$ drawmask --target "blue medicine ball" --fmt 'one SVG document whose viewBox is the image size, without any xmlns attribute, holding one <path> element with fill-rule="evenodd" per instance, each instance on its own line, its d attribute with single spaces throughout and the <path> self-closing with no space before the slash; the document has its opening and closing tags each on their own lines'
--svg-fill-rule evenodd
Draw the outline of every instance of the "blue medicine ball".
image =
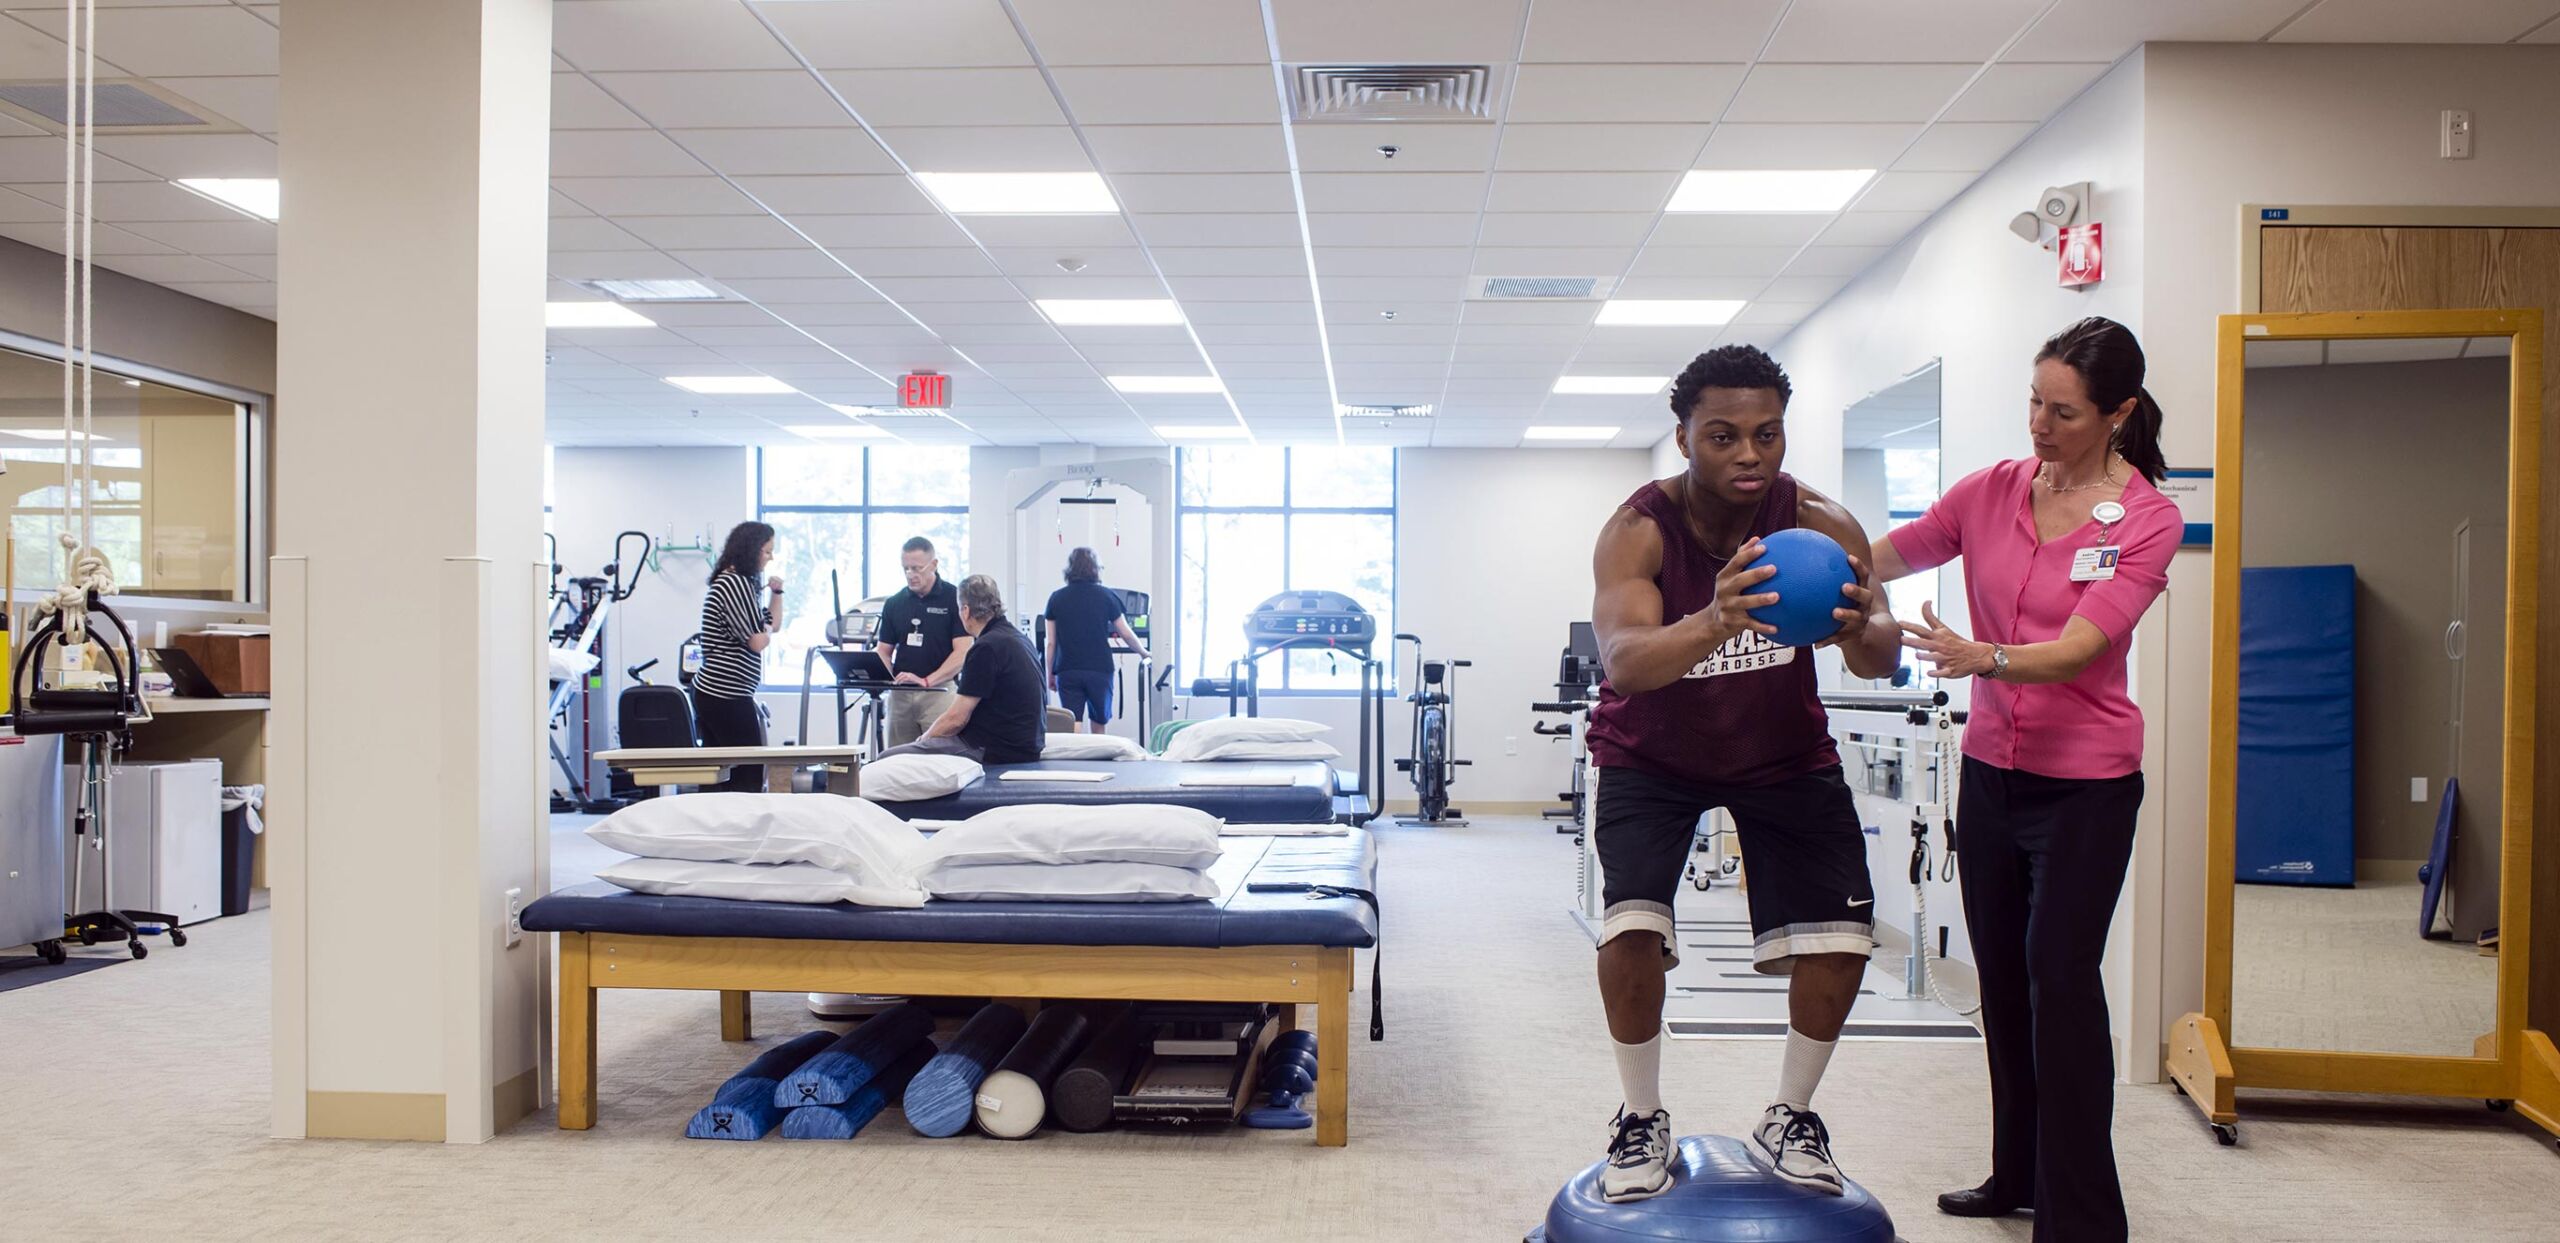
<svg viewBox="0 0 2560 1243">
<path fill-rule="evenodd" d="M 1748 594 L 1778 593 L 1778 603 L 1749 611 L 1751 618 L 1778 628 L 1769 640 L 1783 646 L 1807 646 L 1830 638 L 1841 628 L 1831 612 L 1848 604 L 1840 590 L 1856 582 L 1847 554 L 1836 541 L 1818 531 L 1796 527 L 1764 536 L 1765 552 L 1747 568 L 1776 565 L 1777 575 L 1749 589 Z"/>
</svg>

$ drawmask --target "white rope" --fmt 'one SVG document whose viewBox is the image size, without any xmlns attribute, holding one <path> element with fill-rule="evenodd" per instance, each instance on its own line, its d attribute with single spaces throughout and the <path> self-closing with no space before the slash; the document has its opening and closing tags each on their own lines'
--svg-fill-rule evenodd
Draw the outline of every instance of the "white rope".
<svg viewBox="0 0 2560 1243">
<path fill-rule="evenodd" d="M 37 600 L 38 616 L 60 614 L 66 647 L 87 642 L 87 600 L 91 594 L 108 595 L 116 590 L 112 564 L 94 544 L 95 459 L 94 444 L 94 227 L 95 0 L 66 0 L 65 103 L 63 342 L 63 484 L 61 545 L 64 551 L 65 580 L 53 594 Z"/>
</svg>

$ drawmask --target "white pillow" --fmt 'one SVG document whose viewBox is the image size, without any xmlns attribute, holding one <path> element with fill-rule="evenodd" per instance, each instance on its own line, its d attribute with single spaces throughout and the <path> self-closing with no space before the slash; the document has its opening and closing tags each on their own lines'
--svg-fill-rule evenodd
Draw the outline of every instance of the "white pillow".
<svg viewBox="0 0 2560 1243">
<path fill-rule="evenodd" d="M 1043 759 L 1074 760 L 1137 761 L 1151 758 L 1145 748 L 1131 739 L 1106 734 L 1048 733 L 1042 752 Z"/>
<path fill-rule="evenodd" d="M 1323 741 L 1310 739 L 1295 741 L 1241 739 L 1216 744 L 1186 758 L 1193 761 L 1246 760 L 1280 761 L 1297 760 L 1332 760 L 1342 755 L 1337 749 Z"/>
<path fill-rule="evenodd" d="M 860 767 L 858 785 L 862 797 L 884 801 L 910 801 L 951 795 L 979 779 L 985 771 L 979 763 L 957 755 L 906 754 L 868 762 Z"/>
<path fill-rule="evenodd" d="M 616 812 L 585 830 L 591 839 L 623 853 L 659 859 L 748 864 L 806 863 L 834 871 L 861 885 L 909 885 L 926 845 L 920 831 L 867 800 L 835 794 L 785 794 L 701 792 L 642 800 Z"/>
<path fill-rule="evenodd" d="M 934 865 L 919 878 L 934 898 L 952 901 L 1166 902 L 1217 898 L 1219 885 L 1201 870 L 1144 863 L 1093 862 L 1061 866 L 1044 864 Z"/>
<path fill-rule="evenodd" d="M 1320 723 L 1282 718 L 1244 717 L 1227 717 L 1201 720 L 1176 732 L 1164 748 L 1163 758 L 1176 760 L 1200 758 L 1197 753 L 1223 743 L 1240 740 L 1281 741 L 1302 741 L 1330 731 L 1331 727 Z"/>
<path fill-rule="evenodd" d="M 1008 864 L 1048 865 L 1114 862 L 1193 868 L 1210 867 L 1221 855 L 1219 818 L 1192 808 L 1158 804 L 1084 805 L 1020 804 L 990 809 L 938 832 L 926 845 L 923 861 L 928 866 Z"/>
<path fill-rule="evenodd" d="M 864 884 L 839 872 L 809 864 L 750 864 L 631 858 L 598 871 L 597 877 L 628 890 L 646 894 L 690 896 L 801 904 L 848 902 L 866 906 L 913 908 L 923 905 L 925 893 L 906 878 L 893 885 Z"/>
</svg>

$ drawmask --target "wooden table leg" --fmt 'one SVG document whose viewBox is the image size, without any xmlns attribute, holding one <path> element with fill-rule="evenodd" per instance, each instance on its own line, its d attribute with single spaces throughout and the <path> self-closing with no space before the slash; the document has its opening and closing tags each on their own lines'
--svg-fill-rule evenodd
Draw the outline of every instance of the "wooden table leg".
<svg viewBox="0 0 2560 1243">
<path fill-rule="evenodd" d="M 559 936 L 558 1107 L 560 1129 L 584 1130 L 593 1127 L 597 1104 L 596 990 L 591 986 L 588 935 L 562 932 Z"/>
<path fill-rule="evenodd" d="M 722 990 L 720 994 L 721 1008 L 721 1032 L 723 1041 L 744 1041 L 753 1039 L 750 994 L 743 990 Z"/>
<path fill-rule="evenodd" d="M 1347 1146 L 1351 991 L 1352 987 L 1352 949 L 1322 949 L 1318 976 L 1321 996 L 1317 1003 L 1318 1021 L 1316 1113 L 1317 1144 L 1323 1147 Z"/>
</svg>

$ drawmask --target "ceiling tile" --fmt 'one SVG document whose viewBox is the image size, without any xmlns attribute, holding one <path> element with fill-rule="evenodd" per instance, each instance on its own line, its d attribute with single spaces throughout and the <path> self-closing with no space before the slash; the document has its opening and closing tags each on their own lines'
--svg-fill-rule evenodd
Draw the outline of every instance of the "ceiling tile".
<svg viewBox="0 0 2560 1243">
<path fill-rule="evenodd" d="M 1296 246 L 1302 243 L 1300 224 L 1294 212 L 1271 212 L 1267 213 L 1133 214 L 1127 219 L 1150 247 L 1217 246 Z"/>
<path fill-rule="evenodd" d="M 1828 299 L 1846 285 L 1850 278 L 1843 276 L 1791 276 L 1780 277 L 1770 282 L 1759 297 L 1778 302 L 1809 302 L 1818 303 Z"/>
<path fill-rule="evenodd" d="M 1014 10 L 1021 16 L 1042 59 L 1052 66 L 1153 64 L 1247 64 L 1267 67 L 1269 52 L 1258 6 L 1250 4 L 1204 4 L 1197 0 L 1014 0 Z"/>
<path fill-rule="evenodd" d="M 256 275 L 217 262 L 191 255 L 135 255 L 113 256 L 100 255 L 97 260 L 100 265 L 147 282 L 164 285 L 187 282 L 237 282 L 251 279 Z"/>
<path fill-rule="evenodd" d="M 1157 270 L 1148 263 L 1146 254 L 1133 245 L 1103 248 L 1007 247 L 993 249 L 996 265 L 1006 274 L 1041 279 L 1064 277 L 1073 279 L 1130 278 L 1153 278 Z M 1071 273 L 1060 266 L 1063 261 L 1080 265 Z"/>
<path fill-rule="evenodd" d="M 2052 116 L 2109 68 L 2103 64 L 2039 64 L 2003 63 L 1986 67 L 1981 78 L 1948 109 L 1942 120 L 1957 122 L 2041 122 Z"/>
<path fill-rule="evenodd" d="M 1619 283 L 1614 296 L 1622 298 L 1651 299 L 1747 299 L 1760 295 L 1763 277 L 1678 277 L 1632 276 Z M 1602 333 L 1613 334 L 1645 330 L 1612 326 L 1600 329 Z M 1699 329 L 1680 329 L 1694 335 Z"/>
<path fill-rule="evenodd" d="M 552 182 L 556 193 L 582 207 L 607 216 L 646 215 L 750 215 L 763 213 L 752 200 L 717 178 L 705 176 L 682 177 L 616 178 L 562 178 Z"/>
<path fill-rule="evenodd" d="M 1308 173 L 1301 177 L 1309 213 L 1335 213 L 1354 212 L 1389 213 L 1405 212 L 1472 213 L 1484 205 L 1487 179 L 1480 173 L 1369 172 L 1365 173 Z"/>
<path fill-rule="evenodd" d="M 553 177 L 639 177 L 700 175 L 705 171 L 701 163 L 663 135 L 650 131 L 626 130 L 556 131 L 551 140 L 550 170 Z"/>
<path fill-rule="evenodd" d="M 1467 246 L 1445 247 L 1319 247 L 1316 252 L 1316 267 L 1320 279 L 1348 276 L 1465 276 L 1470 270 L 1475 252 Z"/>
<path fill-rule="evenodd" d="M 1058 215 L 1050 216 L 968 216 L 967 229 L 982 244 L 990 247 L 1052 249 L 1061 255 L 1076 251 L 1129 247 L 1137 244 L 1124 218 L 1116 215 Z"/>
<path fill-rule="evenodd" d="M 810 277 L 832 278 L 845 275 L 844 269 L 823 251 L 806 246 L 797 248 L 682 250 L 669 252 L 671 258 L 701 275 L 725 282 L 735 278 Z"/>
<path fill-rule="evenodd" d="M 1313 303 L 1312 291 L 1306 276 L 1296 275 L 1281 277 L 1231 276 L 1168 277 L 1166 281 L 1176 298 L 1183 303 L 1186 316 L 1197 318 L 1201 313 L 1199 304 L 1221 302 L 1268 302 Z M 1336 282 L 1327 281 L 1328 288 Z"/>
<path fill-rule="evenodd" d="M 594 252 L 555 251 L 548 253 L 545 266 L 547 273 L 556 279 L 573 281 L 683 279 L 702 274 L 668 255 L 654 250 L 618 250 Z"/>
<path fill-rule="evenodd" d="M 226 221 L 163 223 L 138 223 L 126 227 L 125 234 L 197 254 L 274 254 L 276 249 L 276 226 L 268 222 L 236 218 Z M 106 253 L 108 229 L 102 225 L 99 229 L 98 253 Z M 131 253 L 154 253 L 148 248 Z M 54 230 L 58 242 L 59 225 Z"/>
<path fill-rule="evenodd" d="M 872 282 L 888 297 L 911 308 L 917 303 L 986 301 L 1019 302 L 1025 297 L 1012 281 L 996 276 L 982 277 L 885 277 Z"/>
<path fill-rule="evenodd" d="M 1310 300 L 1283 302 L 1207 302 L 1185 305 L 1184 310 L 1187 319 L 1197 325 L 1312 325 L 1315 321 L 1314 306 Z"/>
<path fill-rule="evenodd" d="M 549 248 L 554 251 L 650 250 L 649 245 L 607 220 L 595 217 L 554 219 L 549 222 Z"/>
<path fill-rule="evenodd" d="M 1859 208 L 1876 211 L 1935 211 L 1979 177 L 1972 173 L 1909 172 L 1888 172 L 1879 175 L 1858 202 Z"/>
<path fill-rule="evenodd" d="M 782 222 L 767 216 L 715 215 L 711 216 L 645 216 L 617 217 L 617 222 L 635 236 L 652 245 L 668 249 L 793 249 L 806 244 Z"/>
<path fill-rule="evenodd" d="M 101 5 L 96 17 L 96 45 L 104 59 L 136 76 L 265 76 L 279 73 L 278 29 L 244 9 L 226 5 L 178 8 L 111 8 Z M 60 47 L 66 23 L 60 7 L 49 9 L 18 8 L 10 15 L 55 41 L 55 58 L 42 76 L 54 82 L 61 81 Z M 114 69 L 101 65 L 101 77 L 114 76 Z"/>
<path fill-rule="evenodd" d="M 1923 211 L 1882 211 L 1858 210 L 1845 213 L 1835 218 L 1821 238 L 1827 244 L 1854 245 L 1891 245 L 1899 241 L 1926 220 L 1930 213 Z"/>
<path fill-rule="evenodd" d="M 769 4 L 757 8 L 817 69 L 890 68 L 920 64 L 961 67 L 1029 65 L 1031 58 L 998 0 L 936 0 L 928 4 Z"/>
<path fill-rule="evenodd" d="M 2062 0 L 2008 53 L 2011 60 L 2057 62 L 2113 62 L 2146 41 L 2252 42 L 2273 31 L 2304 8 L 2303 0 L 2145 0 L 2137 5 L 2114 0 Z"/>
<path fill-rule="evenodd" d="M 1684 170 L 1691 167 L 1710 129 L 1705 125 L 1512 124 L 1503 128 L 1497 167 L 1506 170 L 1608 171 L 1615 170 Z"/>
<path fill-rule="evenodd" d="M 936 68 L 839 71 L 825 76 L 872 126 L 1063 125 L 1067 119 L 1038 69 L 1031 68 Z"/>
<path fill-rule="evenodd" d="M 1739 325 L 1797 324 L 1820 305 L 1812 302 L 1790 303 L 1755 300 L 1738 313 L 1732 322 Z"/>
<path fill-rule="evenodd" d="M 1745 66 L 1732 64 L 1637 64 L 1617 65 L 1551 64 L 1520 66 L 1506 120 L 1512 124 L 1596 122 L 1657 123 L 1701 123 L 1716 120 L 1743 81 Z"/>
<path fill-rule="evenodd" d="M 190 102 L 204 107 L 253 132 L 273 134 L 278 128 L 278 78 L 270 76 L 224 76 L 220 77 L 159 77 L 157 83 Z M 555 117 L 559 108 L 555 96 Z"/>
<path fill-rule="evenodd" d="M 552 43 L 558 56 L 586 71 L 789 69 L 797 63 L 744 5 L 706 4 L 696 0 L 554 0 Z"/>
<path fill-rule="evenodd" d="M 845 264 L 866 278 L 929 276 L 989 277 L 1001 275 L 983 252 L 973 247 L 931 247 L 841 248 L 834 252 Z"/>
<path fill-rule="evenodd" d="M 1527 0 L 1401 0 L 1389 5 L 1367 0 L 1269 0 L 1283 61 L 1336 61 L 1370 64 L 1418 62 L 1451 63 L 1498 63 L 1513 60 L 1517 54 Z"/>
<path fill-rule="evenodd" d="M 1991 167 L 2039 127 L 2034 122 L 1973 122 L 1969 123 L 1943 123 L 1926 128 L 1916 143 L 1891 167 L 1906 171 L 1946 171 L 1979 172 Z"/>
<path fill-rule="evenodd" d="M 240 212 L 163 181 L 101 182 L 94 187 L 94 207 L 99 220 L 109 223 L 184 221 L 240 221 Z M 8 214 L 12 219 L 61 221 L 63 188 L 58 181 L 15 185 L 11 197 L 33 201 Z"/>
<path fill-rule="evenodd" d="M 1491 125 L 1368 123 L 1355 124 L 1299 124 L 1292 129 L 1301 170 L 1313 173 L 1396 173 L 1471 172 L 1480 174 L 1493 165 L 1497 129 Z M 1398 151 L 1391 161 L 1380 154 L 1380 148 L 1392 146 Z"/>
<path fill-rule="evenodd" d="M 1509 301 L 1479 300 L 1464 304 L 1464 318 L 1467 323 L 1568 324 L 1591 326 L 1601 303 L 1595 300 L 1531 300 Z"/>
<path fill-rule="evenodd" d="M 1310 212 L 1309 231 L 1316 246 L 1444 246 L 1471 241 L 1477 218 L 1471 204 L 1461 212 Z"/>
<path fill-rule="evenodd" d="M 2478 0 L 2460 5 L 2419 5 L 2400 0 L 2327 0 L 2275 35 L 2274 42 L 2331 43 L 2505 43 L 2555 16 L 2549 0 Z"/>
<path fill-rule="evenodd" d="M 1534 0 L 1524 60 L 1534 62 L 1599 62 L 1655 60 L 1665 48 L 1679 48 L 1680 59 L 1697 63 L 1752 61 L 1786 4 L 1781 0 L 1724 0 L 1710 5 L 1691 0 Z"/>
<path fill-rule="evenodd" d="M 737 185 L 774 212 L 786 214 L 937 214 L 938 208 L 905 176 L 788 176 L 780 177 L 739 177 Z"/>
<path fill-rule="evenodd" d="M 732 177 L 781 175 L 897 174 L 897 164 L 861 129 L 849 126 L 838 128 L 798 129 L 786 128 L 747 128 L 680 130 L 669 132 L 671 138 L 719 171 Z"/>
<path fill-rule="evenodd" d="M 1963 64 L 1762 64 L 1754 67 L 1725 117 L 1729 122 L 1866 123 L 1920 122 L 1929 120 L 1965 82 L 1976 66 Z M 1978 119 L 2006 120 L 2010 117 L 1987 117 Z"/>
<path fill-rule="evenodd" d="M 1296 202 L 1289 178 L 1283 174 L 1130 174 L 1113 177 L 1110 183 L 1124 210 L 1134 213 L 1244 212 L 1263 213 L 1294 211 Z"/>
<path fill-rule="evenodd" d="M 639 129 L 648 127 L 648 122 L 617 101 L 584 75 L 576 73 L 553 73 L 551 129 L 558 130 L 603 129 Z"/>
<path fill-rule="evenodd" d="M 1057 69 L 1053 72 L 1078 125 L 1190 123 L 1194 124 L 1239 124 L 1275 123 L 1283 108 L 1269 66 L 1161 66 Z"/>
<path fill-rule="evenodd" d="M 1082 131 L 1103 171 L 1114 173 L 1286 172 L 1288 168 L 1288 154 L 1279 125 L 1251 125 L 1085 126 Z"/>
<path fill-rule="evenodd" d="M 1794 0 L 1761 59 L 1768 62 L 1981 62 L 1991 58 L 2044 8 L 2048 0 L 1938 0 L 1922 6 L 1895 0 Z"/>
<path fill-rule="evenodd" d="M 1855 276 L 1882 258 L 1889 248 L 1882 246 L 1826 245 L 1807 247 L 1785 267 L 1786 274 L 1792 276 Z"/>
<path fill-rule="evenodd" d="M 168 179 L 211 177 L 265 178 L 278 177 L 278 149 L 275 140 L 256 134 L 227 134 L 223 135 L 165 135 L 98 138 L 96 145 L 100 157 L 98 179 L 105 180 L 108 157 L 126 166 Z M 58 162 L 61 143 L 57 138 L 6 141 L 39 141 L 54 145 Z"/>
<path fill-rule="evenodd" d="M 1303 276 L 1306 270 L 1305 251 L 1298 247 L 1164 247 L 1153 252 L 1157 264 L 1167 276 Z"/>
<path fill-rule="evenodd" d="M 700 128 L 814 128 L 854 125 L 854 121 L 819 82 L 801 70 L 715 71 L 593 74 L 594 81 L 646 120 L 663 129 Z"/>
<path fill-rule="evenodd" d="M 1044 276 L 1023 275 L 1010 278 L 1018 289 L 1017 296 L 1036 299 L 1161 299 L 1166 296 L 1163 282 L 1152 275 L 1137 277 L 1098 276 L 1090 274 L 1070 275 L 1053 271 Z"/>
<path fill-rule="evenodd" d="M 922 172 L 1086 172 L 1092 169 L 1074 130 L 1065 126 L 1033 127 L 942 127 L 896 128 L 878 130 L 881 139 L 909 168 Z"/>
<path fill-rule="evenodd" d="M 1368 300 L 1392 304 L 1419 301 L 1456 301 L 1464 297 L 1467 283 L 1465 276 L 1444 277 L 1334 277 L 1323 280 L 1323 289 L 1327 299 Z"/>
<path fill-rule="evenodd" d="M 1579 173 L 1536 172 L 1503 172 L 1495 174 L 1487 210 L 1502 212 L 1621 211 L 1659 211 L 1668 200 L 1679 179 L 1677 173 L 1627 172 Z"/>
<path fill-rule="evenodd" d="M 272 281 L 277 278 L 277 258 L 273 255 L 209 255 L 204 257 L 257 279 Z"/>
<path fill-rule="evenodd" d="M 1562 212 L 1554 213 L 1503 213 L 1484 216 L 1477 242 L 1484 246 L 1631 246 L 1641 242 L 1652 229 L 1657 214 L 1650 212 Z"/>
<path fill-rule="evenodd" d="M 1796 248 L 1783 246 L 1676 246 L 1650 245 L 1643 250 L 1630 270 L 1631 277 L 1774 277 L 1796 253 Z"/>
<path fill-rule="evenodd" d="M 1685 213 L 1663 216 L 1648 245 L 1655 247 L 1709 246 L 1797 246 L 1811 241 L 1831 218 L 1828 214 L 1810 213 L 1760 214 L 1744 213 Z"/>
<path fill-rule="evenodd" d="M 1882 168 L 1924 129 L 1920 124 L 1727 124 L 1720 125 L 1709 138 L 1697 165 L 1702 168 L 1749 169 Z"/>
<path fill-rule="evenodd" d="M 1635 247 L 1480 247 L 1474 251 L 1473 274 L 1519 276 L 1600 276 L 1613 278 L 1625 270 L 1636 254 Z"/>
<path fill-rule="evenodd" d="M 856 303 L 879 297 L 877 293 L 852 277 L 807 279 L 791 278 L 739 280 L 725 283 L 740 296 L 754 301 L 778 305 L 808 303 L 831 304 Z M 791 322 L 803 323 L 802 316 L 783 311 L 783 317 Z"/>
<path fill-rule="evenodd" d="M 593 216 L 595 213 L 570 199 L 554 186 L 549 195 L 549 213 L 553 218 Z"/>
</svg>

